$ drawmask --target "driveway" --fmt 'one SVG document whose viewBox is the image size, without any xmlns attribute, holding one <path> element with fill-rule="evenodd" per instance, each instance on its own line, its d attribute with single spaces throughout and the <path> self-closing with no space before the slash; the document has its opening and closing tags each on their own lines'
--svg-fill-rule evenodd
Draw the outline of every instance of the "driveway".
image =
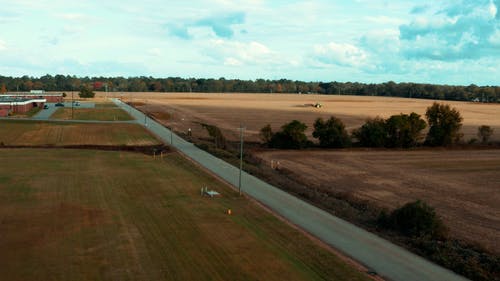
<svg viewBox="0 0 500 281">
<path fill-rule="evenodd" d="M 57 103 L 46 103 L 45 105 L 49 106 L 48 107 L 47 109 L 43 109 L 32 117 L 32 118 L 29 119 L 40 120 L 46 120 L 50 119 L 51 115 L 54 114 L 57 109 L 62 108 L 71 108 L 72 104 L 72 102 L 64 102 L 64 107 L 56 107 L 55 104 Z M 87 102 L 81 102 L 80 101 L 79 106 L 74 106 L 75 109 L 82 108 L 95 108 L 95 103 Z"/>
<path fill-rule="evenodd" d="M 32 119 L 39 120 L 48 120 L 50 117 L 59 107 L 55 107 L 55 103 L 46 103 L 45 105 L 49 108 L 40 110 L 39 112 L 32 117 Z"/>
<path fill-rule="evenodd" d="M 293 196 L 243 171 L 242 176 L 242 191 L 265 205 L 284 218 L 361 263 L 384 278 L 391 280 L 414 281 L 434 280 L 439 281 L 450 280 L 468 280 L 448 270 L 426 260 L 373 234 L 351 224 Z M 137 120 L 166 143 L 170 143 L 182 153 L 234 186 L 238 186 L 239 169 L 199 149 L 192 144 L 177 136 L 161 125 L 139 111 L 116 99 L 112 99 L 116 104 L 128 112 Z"/>
</svg>

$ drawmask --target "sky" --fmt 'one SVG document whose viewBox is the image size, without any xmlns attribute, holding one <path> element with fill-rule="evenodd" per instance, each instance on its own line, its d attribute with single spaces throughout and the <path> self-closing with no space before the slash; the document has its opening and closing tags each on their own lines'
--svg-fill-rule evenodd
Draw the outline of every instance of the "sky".
<svg viewBox="0 0 500 281">
<path fill-rule="evenodd" d="M 83 76 L 134 76 L 248 79 L 287 79 L 307 81 L 331 81 L 376 83 L 389 81 L 465 85 L 500 85 L 500 0 L 451 0 L 433 1 L 339 0 L 275 1 L 253 0 L 199 0 L 181 1 L 147 0 L 138 1 L 92 0 L 69 1 L 63 0 L 12 1 L 0 0 L 0 76 L 36 76 L 57 74 Z"/>
</svg>

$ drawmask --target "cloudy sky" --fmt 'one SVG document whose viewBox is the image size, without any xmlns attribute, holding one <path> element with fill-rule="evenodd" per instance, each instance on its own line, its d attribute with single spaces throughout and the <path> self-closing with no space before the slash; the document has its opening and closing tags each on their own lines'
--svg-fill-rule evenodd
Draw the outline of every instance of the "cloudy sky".
<svg viewBox="0 0 500 281">
<path fill-rule="evenodd" d="M 273 79 L 285 78 L 309 81 L 414 82 L 467 85 L 473 83 L 480 85 L 500 85 L 500 0 L 451 0 L 437 1 L 355 0 L 351 1 L 329 0 L 290 1 L 238 0 L 202 0 L 180 1 L 146 0 L 139 1 L 95 0 L 68 1 L 64 0 L 0 0 L 0 75 L 10 76 L 56 74 L 84 76 L 144 76 L 165 77 L 172 76 L 206 78 Z"/>
</svg>

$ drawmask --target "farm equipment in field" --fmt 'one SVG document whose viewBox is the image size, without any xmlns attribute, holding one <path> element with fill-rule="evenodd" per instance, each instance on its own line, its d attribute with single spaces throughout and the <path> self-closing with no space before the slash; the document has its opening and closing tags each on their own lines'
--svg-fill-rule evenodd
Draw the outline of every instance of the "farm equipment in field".
<svg viewBox="0 0 500 281">
<path fill-rule="evenodd" d="M 321 103 L 317 103 L 313 105 L 315 108 L 322 108 L 322 104 Z"/>
</svg>

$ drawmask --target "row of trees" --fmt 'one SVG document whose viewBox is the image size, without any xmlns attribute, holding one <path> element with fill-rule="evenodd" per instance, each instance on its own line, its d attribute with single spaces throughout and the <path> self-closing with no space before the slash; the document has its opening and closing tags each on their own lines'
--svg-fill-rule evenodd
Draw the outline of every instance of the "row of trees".
<svg viewBox="0 0 500 281">
<path fill-rule="evenodd" d="M 70 91 L 79 90 L 82 86 L 93 90 L 104 91 L 144 92 L 148 91 L 157 92 L 241 92 L 264 93 L 311 93 L 343 95 L 362 95 L 385 96 L 466 101 L 476 99 L 487 102 L 500 102 L 500 86 L 478 86 L 473 84 L 468 86 L 456 86 L 410 83 L 401 83 L 389 82 L 377 84 L 329 82 L 306 82 L 283 79 L 277 80 L 268 80 L 264 79 L 250 80 L 228 79 L 223 78 L 215 79 L 199 79 L 191 78 L 187 79 L 176 77 L 163 78 L 143 77 L 82 77 L 58 75 L 45 75 L 38 78 L 29 76 L 15 77 L 0 76 L 0 91 L 28 91 L 34 89 L 42 89 L 48 91 Z"/>
<path fill-rule="evenodd" d="M 460 132 L 463 119 L 456 109 L 444 104 L 435 103 L 427 109 L 426 114 L 427 122 L 416 113 L 393 115 L 387 119 L 377 118 L 367 120 L 361 127 L 355 130 L 349 135 L 342 120 L 332 117 L 327 120 L 319 118 L 314 122 L 313 137 L 317 139 L 321 147 L 332 148 L 341 148 L 351 146 L 352 139 L 355 139 L 360 146 L 369 147 L 410 148 L 421 144 L 424 137 L 421 132 L 429 125 L 429 130 L 425 138 L 425 144 L 431 146 L 445 146 L 450 145 L 460 140 L 462 136 Z M 282 126 L 280 131 L 274 133 L 269 124 L 261 129 L 260 134 L 261 138 L 265 144 L 272 148 L 299 149 L 312 145 L 305 134 L 308 125 L 294 119 L 293 121 Z M 478 130 L 478 135 L 483 142 L 487 142 L 494 131 L 488 126 L 481 126 Z"/>
</svg>

